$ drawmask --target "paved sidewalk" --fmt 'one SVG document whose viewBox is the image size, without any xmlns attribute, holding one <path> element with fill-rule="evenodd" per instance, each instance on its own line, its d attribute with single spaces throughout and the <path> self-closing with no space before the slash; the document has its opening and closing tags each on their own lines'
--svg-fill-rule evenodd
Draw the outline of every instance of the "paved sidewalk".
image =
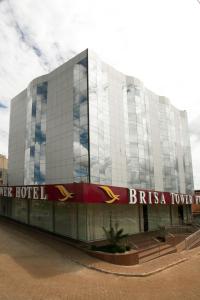
<svg viewBox="0 0 200 300">
<path fill-rule="evenodd" d="M 105 273 L 112 274 L 120 276 L 137 277 L 144 277 L 149 276 L 167 269 L 171 268 L 176 265 L 183 263 L 188 260 L 192 257 L 200 254 L 200 247 L 188 251 L 184 251 L 180 253 L 174 253 L 164 256 L 158 258 L 145 263 L 131 266 L 124 266 L 111 264 L 107 262 L 91 257 L 85 253 L 79 254 L 80 250 L 76 249 L 71 254 L 69 258 L 74 262 L 81 265 L 91 269 Z"/>
<path fill-rule="evenodd" d="M 147 277 L 173 267 L 174 266 L 183 263 L 187 261 L 194 256 L 200 256 L 200 246 L 190 250 L 177 253 L 174 253 L 159 257 L 150 261 L 144 263 L 131 266 L 125 266 L 112 264 L 107 262 L 91 256 L 82 250 L 73 246 L 58 238 L 61 242 L 61 244 L 64 243 L 68 250 L 65 253 L 67 258 L 79 265 L 86 267 L 86 268 L 109 274 L 121 276 L 132 277 Z"/>
<path fill-rule="evenodd" d="M 27 235 L 31 231 L 31 236 L 39 241 L 43 242 L 45 237 L 46 246 L 50 246 L 60 253 L 65 257 L 78 265 L 83 266 L 89 269 L 95 270 L 101 272 L 120 276 L 133 277 L 146 277 L 170 268 L 176 265 L 183 263 L 191 258 L 191 257 L 200 255 L 200 246 L 191 250 L 187 251 L 183 251 L 179 253 L 175 253 L 169 254 L 147 262 L 141 264 L 130 266 L 124 266 L 112 264 L 98 259 L 89 255 L 85 252 L 76 247 L 73 246 L 73 242 L 71 242 L 55 236 L 53 236 L 47 233 L 39 231 L 23 225 L 17 224 L 14 225 L 12 221 L 1 220 L 1 229 L 3 226 L 6 230 L 14 232 L 16 230 L 18 234 Z"/>
<path fill-rule="evenodd" d="M 140 300 L 200 300 L 200 287 L 199 283 L 200 273 L 200 247 L 186 252 L 172 254 L 144 264 L 133 266 L 119 266 L 110 264 L 89 256 L 81 250 L 71 246 L 49 234 L 31 229 L 16 223 L 9 223 L 0 219 L 0 300 L 86 300 L 103 300 L 107 299 L 112 300 L 131 300 L 135 299 Z M 165 271 L 161 272 L 162 267 L 164 268 L 169 267 Z M 178 265 L 170 268 L 171 264 L 178 264 Z M 156 275 L 148 276 L 156 272 Z"/>
</svg>

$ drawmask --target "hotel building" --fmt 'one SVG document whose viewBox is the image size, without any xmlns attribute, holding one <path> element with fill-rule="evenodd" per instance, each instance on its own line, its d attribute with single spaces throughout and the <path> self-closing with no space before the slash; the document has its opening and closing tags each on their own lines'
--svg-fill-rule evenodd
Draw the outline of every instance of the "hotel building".
<svg viewBox="0 0 200 300">
<path fill-rule="evenodd" d="M 124 200 L 124 205 L 120 205 L 121 194 L 131 188 L 146 191 L 161 191 L 166 193 L 187 194 L 193 195 L 193 179 L 190 144 L 186 111 L 177 110 L 166 97 L 159 96 L 147 89 L 140 80 L 123 74 L 100 60 L 98 56 L 87 49 L 48 74 L 35 79 L 30 83 L 28 87 L 13 99 L 11 103 L 9 150 L 8 180 L 9 186 L 44 186 L 47 190 L 55 188 L 66 201 L 59 201 L 60 196 L 48 200 L 40 199 L 27 199 L 27 197 L 1 198 L 1 213 L 22 222 L 77 239 L 88 241 L 104 238 L 103 226 L 108 227 L 110 216 L 120 224 L 128 234 L 133 234 L 143 231 L 155 230 L 162 225 L 177 224 L 191 221 L 191 205 L 172 205 L 168 204 L 148 205 L 142 204 L 132 205 Z M 118 201 L 105 201 L 99 194 Z M 79 195 L 76 200 L 76 191 Z"/>
<path fill-rule="evenodd" d="M 0 185 L 7 185 L 7 174 L 8 164 L 8 160 L 5 155 L 0 154 Z"/>
</svg>

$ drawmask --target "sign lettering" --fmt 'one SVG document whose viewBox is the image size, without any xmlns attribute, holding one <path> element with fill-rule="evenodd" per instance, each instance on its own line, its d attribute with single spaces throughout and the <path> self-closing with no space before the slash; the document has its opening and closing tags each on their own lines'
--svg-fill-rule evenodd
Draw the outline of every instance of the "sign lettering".
<svg viewBox="0 0 200 300">
<path fill-rule="evenodd" d="M 133 189 L 129 189 L 129 204 L 157 204 L 165 205 L 168 204 L 177 205 L 181 205 L 192 204 L 192 203 L 196 204 L 200 204 L 200 195 L 196 195 L 194 196 L 185 194 L 158 192 L 139 190 Z"/>
</svg>

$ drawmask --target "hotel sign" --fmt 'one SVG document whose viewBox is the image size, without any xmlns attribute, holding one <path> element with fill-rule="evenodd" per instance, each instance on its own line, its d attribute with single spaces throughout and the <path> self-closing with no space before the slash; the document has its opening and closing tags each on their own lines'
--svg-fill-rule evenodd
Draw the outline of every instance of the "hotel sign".
<svg viewBox="0 0 200 300">
<path fill-rule="evenodd" d="M 172 193 L 164 192 L 148 191 L 132 189 L 129 189 L 129 204 L 146 204 L 150 205 L 155 204 L 162 204 L 160 205 L 170 204 L 174 205 L 174 204 L 178 205 L 182 205 L 195 203 L 196 204 L 200 204 L 200 195 L 193 196 L 193 195 L 184 194 Z"/>
<path fill-rule="evenodd" d="M 86 203 L 84 204 L 96 203 L 108 205 L 128 204 L 133 205 L 181 205 L 200 204 L 200 195 L 191 195 L 156 191 L 132 189 L 119 187 L 100 185 L 85 183 L 72 183 L 70 184 L 40 185 L 28 186 L 0 186 L 0 197 L 38 200 L 56 201 L 76 203 Z"/>
<path fill-rule="evenodd" d="M 39 199 L 43 199 L 44 200 L 48 198 L 47 194 L 45 194 L 45 187 L 43 186 L 17 186 L 15 187 L 0 187 L 0 196 L 15 198 L 19 198 L 26 199 L 24 198 L 37 200 Z"/>
</svg>

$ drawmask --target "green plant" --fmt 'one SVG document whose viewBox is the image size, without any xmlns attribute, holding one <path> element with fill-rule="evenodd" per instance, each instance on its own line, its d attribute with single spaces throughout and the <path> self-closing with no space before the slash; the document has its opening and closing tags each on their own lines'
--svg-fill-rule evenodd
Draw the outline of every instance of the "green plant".
<svg viewBox="0 0 200 300">
<path fill-rule="evenodd" d="M 94 251 L 99 251 L 111 253 L 123 253 L 125 252 L 130 250 L 130 249 L 128 250 L 127 247 L 115 245 L 107 244 L 108 245 L 100 246 L 91 246 L 91 250 Z"/>
<path fill-rule="evenodd" d="M 92 245 L 90 249 L 93 251 L 99 251 L 111 253 L 123 253 L 131 250 L 131 248 L 128 244 L 127 246 L 125 241 L 122 242 L 122 240 L 129 236 L 127 235 L 129 234 L 124 234 L 123 231 L 124 231 L 123 228 L 120 228 L 119 230 L 119 225 L 117 221 L 113 227 L 113 224 L 111 216 L 110 218 L 110 224 L 109 229 L 106 229 L 104 226 L 103 229 L 104 231 L 107 239 L 109 242 L 109 244 L 99 246 L 95 245 Z"/>
<path fill-rule="evenodd" d="M 117 221 L 113 227 L 112 220 L 112 219 L 110 216 L 110 225 L 109 229 L 106 229 L 104 226 L 103 229 L 104 231 L 107 239 L 110 243 L 111 245 L 115 246 L 119 246 L 119 242 L 123 239 L 129 236 L 128 235 L 123 233 L 124 229 L 122 228 L 119 229 L 119 225 Z"/>
<path fill-rule="evenodd" d="M 128 245 L 126 245 L 125 248 L 126 251 L 130 251 L 131 249 L 132 248 Z"/>
</svg>

